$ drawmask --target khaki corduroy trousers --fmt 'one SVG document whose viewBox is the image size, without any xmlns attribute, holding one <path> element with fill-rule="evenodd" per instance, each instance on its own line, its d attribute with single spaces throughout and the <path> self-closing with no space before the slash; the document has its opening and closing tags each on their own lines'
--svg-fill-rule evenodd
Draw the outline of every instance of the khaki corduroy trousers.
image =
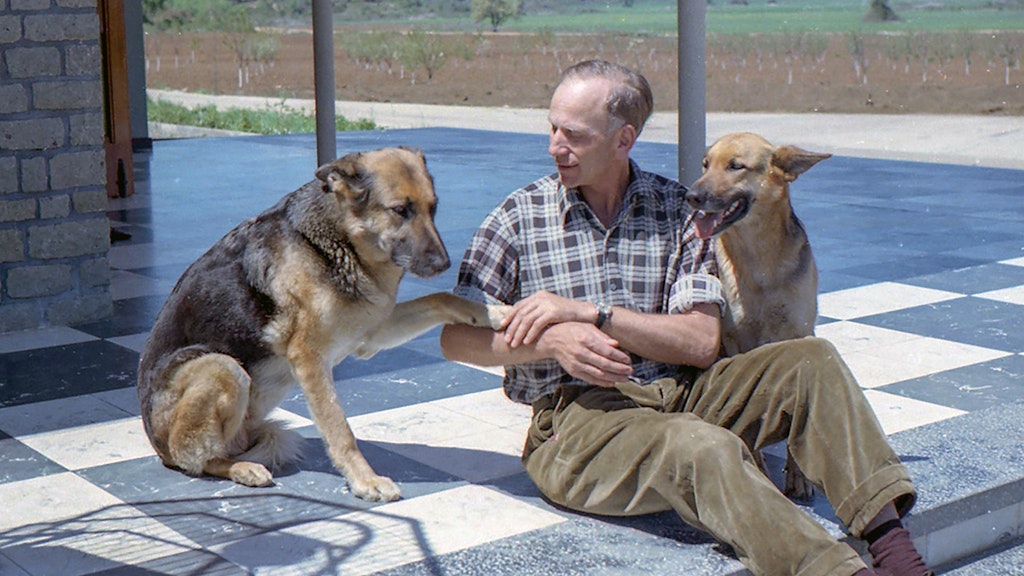
<svg viewBox="0 0 1024 576">
<path fill-rule="evenodd" d="M 694 378 L 662 379 L 644 384 L 625 382 L 613 388 L 567 386 L 534 402 L 534 415 L 522 458 L 528 473 L 544 495 L 556 504 L 588 513 L 623 516 L 674 509 L 685 522 L 732 546 L 742 562 L 754 573 L 775 576 L 849 576 L 865 566 L 855 551 L 836 539 L 783 495 L 755 464 L 750 451 L 784 440 L 804 474 L 821 489 L 853 536 L 860 536 L 867 523 L 889 502 L 895 502 L 901 516 L 907 513 L 915 500 L 914 487 L 850 371 L 829 342 L 814 337 L 772 344 L 720 361 Z"/>
</svg>

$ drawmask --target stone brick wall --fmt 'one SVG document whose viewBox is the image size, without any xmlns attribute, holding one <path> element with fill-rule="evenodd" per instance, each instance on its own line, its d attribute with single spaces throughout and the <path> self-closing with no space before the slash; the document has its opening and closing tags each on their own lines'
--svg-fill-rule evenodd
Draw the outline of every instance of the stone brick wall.
<svg viewBox="0 0 1024 576">
<path fill-rule="evenodd" d="M 103 135 L 103 95 L 99 20 L 96 0 L 0 0 L 0 332 L 80 323 L 103 318 L 112 312 L 107 255 L 110 231 L 106 205 Z"/>
</svg>

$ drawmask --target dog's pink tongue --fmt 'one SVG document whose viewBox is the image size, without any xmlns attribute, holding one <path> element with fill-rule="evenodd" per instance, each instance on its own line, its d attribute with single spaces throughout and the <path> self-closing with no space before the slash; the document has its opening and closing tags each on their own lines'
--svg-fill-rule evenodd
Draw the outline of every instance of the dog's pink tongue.
<svg viewBox="0 0 1024 576">
<path fill-rule="evenodd" d="M 721 218 L 719 213 L 709 214 L 703 211 L 698 211 L 694 218 L 694 224 L 698 238 L 704 239 L 708 239 L 712 237 L 716 228 L 720 222 Z"/>
</svg>

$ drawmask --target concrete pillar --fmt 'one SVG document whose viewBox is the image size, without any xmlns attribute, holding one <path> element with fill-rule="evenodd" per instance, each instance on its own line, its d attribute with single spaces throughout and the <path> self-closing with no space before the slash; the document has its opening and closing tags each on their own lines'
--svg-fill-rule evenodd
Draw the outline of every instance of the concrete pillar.
<svg viewBox="0 0 1024 576">
<path fill-rule="evenodd" d="M 679 124 L 678 151 L 679 181 L 686 185 L 691 184 L 701 174 L 701 165 L 706 146 L 705 41 L 706 0 L 678 0 L 678 29 L 679 41 L 678 46 Z"/>
<path fill-rule="evenodd" d="M 316 120 L 317 166 L 333 161 L 336 157 L 335 100 L 333 19 L 331 0 L 312 0 L 312 9 L 314 52 L 314 77 Z"/>
</svg>

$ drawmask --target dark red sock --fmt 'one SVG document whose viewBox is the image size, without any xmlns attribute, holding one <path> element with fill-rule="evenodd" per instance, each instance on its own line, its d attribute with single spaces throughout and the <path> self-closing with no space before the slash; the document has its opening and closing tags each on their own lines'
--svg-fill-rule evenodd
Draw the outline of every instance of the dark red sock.
<svg viewBox="0 0 1024 576">
<path fill-rule="evenodd" d="M 929 570 L 914 545 L 907 530 L 901 526 L 886 530 L 884 535 L 878 536 L 874 542 L 870 543 L 868 548 L 873 558 L 873 566 L 881 573 L 887 573 L 896 576 L 933 576 L 934 573 Z"/>
</svg>

